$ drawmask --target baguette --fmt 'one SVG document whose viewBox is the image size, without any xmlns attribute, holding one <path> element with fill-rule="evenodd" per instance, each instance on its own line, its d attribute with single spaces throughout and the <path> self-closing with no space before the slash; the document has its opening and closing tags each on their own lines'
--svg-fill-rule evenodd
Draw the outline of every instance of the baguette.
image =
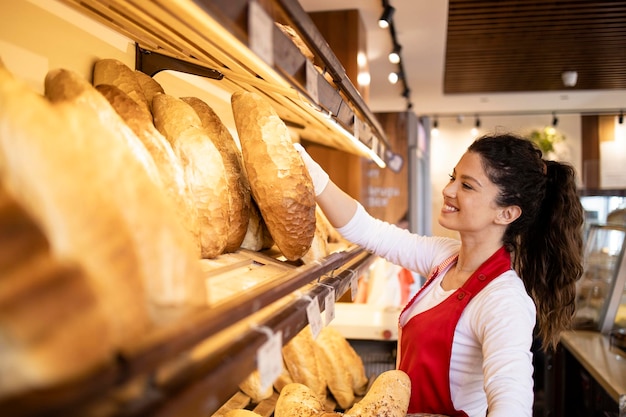
<svg viewBox="0 0 626 417">
<path fill-rule="evenodd" d="M 208 104 L 196 97 L 182 97 L 181 100 L 191 106 L 198 115 L 207 134 L 221 154 L 225 169 L 226 178 L 229 190 L 229 210 L 228 214 L 229 222 L 227 240 L 224 252 L 233 252 L 240 248 L 247 232 L 250 213 L 250 188 L 243 166 L 241 154 L 233 138 L 218 116 Z"/>
<path fill-rule="evenodd" d="M 151 116 L 142 111 L 137 103 L 121 90 L 113 85 L 102 84 L 95 87 L 101 93 L 142 142 L 152 157 L 158 169 L 160 181 L 173 205 L 181 224 L 189 233 L 192 240 L 195 244 L 195 256 L 200 258 L 199 230 L 197 210 L 192 200 L 191 190 L 187 184 L 183 167 L 173 150 L 171 145 L 155 127 Z"/>
<path fill-rule="evenodd" d="M 303 256 L 310 248 L 315 231 L 315 198 L 311 179 L 298 153 L 293 146 L 287 127 L 269 103 L 258 94 L 240 91 L 232 94 L 231 101 L 236 127 L 241 145 L 244 164 L 250 184 L 251 191 L 269 231 L 277 247 L 287 260 L 296 260 Z"/>
<path fill-rule="evenodd" d="M 152 103 L 155 125 L 171 144 L 176 154 L 184 167 L 187 183 L 190 187 L 193 200 L 199 216 L 201 254 L 202 258 L 214 258 L 223 253 L 226 246 L 228 233 L 228 211 L 230 199 L 230 192 L 226 178 L 225 166 L 221 155 L 202 127 L 202 123 L 195 111 L 186 103 L 179 99 L 167 94 L 158 94 L 153 97 Z"/>
<path fill-rule="evenodd" d="M 303 329 L 284 346 L 282 350 L 285 365 L 294 382 L 304 384 L 312 390 L 322 403 L 326 400 L 327 385 L 324 374 L 320 362 L 313 337 L 309 325 Z"/>
</svg>

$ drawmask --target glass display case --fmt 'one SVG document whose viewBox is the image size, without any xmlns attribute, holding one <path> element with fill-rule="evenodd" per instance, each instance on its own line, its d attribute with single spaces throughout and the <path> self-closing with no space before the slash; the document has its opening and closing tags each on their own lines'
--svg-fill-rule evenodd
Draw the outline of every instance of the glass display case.
<svg viewBox="0 0 626 417">
<path fill-rule="evenodd" d="M 617 328 L 626 328 L 626 263 L 624 259 L 626 252 L 626 226 L 615 224 L 590 224 L 586 239 L 584 258 L 584 274 L 577 284 L 575 327 L 579 329 L 597 330 L 603 333 L 608 333 Z"/>
</svg>

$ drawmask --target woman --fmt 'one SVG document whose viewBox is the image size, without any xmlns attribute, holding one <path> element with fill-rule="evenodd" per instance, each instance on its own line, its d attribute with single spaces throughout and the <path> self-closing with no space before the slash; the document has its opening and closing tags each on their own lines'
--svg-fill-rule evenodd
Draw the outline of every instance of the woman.
<svg viewBox="0 0 626 417">
<path fill-rule="evenodd" d="M 511 135 L 495 135 L 478 138 L 460 159 L 443 191 L 444 203 L 437 219 L 442 226 L 459 233 L 460 240 L 416 235 L 371 217 L 358 202 L 340 190 L 302 148 L 297 146 L 313 179 L 317 201 L 331 222 L 345 238 L 392 262 L 430 278 L 399 315 L 398 366 L 412 378 L 412 392 L 409 413 L 436 413 L 452 416 L 531 416 L 533 401 L 533 372 L 531 347 L 536 322 L 544 350 L 557 346 L 560 331 L 569 327 L 574 311 L 575 283 L 582 274 L 582 236 L 583 210 L 576 192 L 575 173 L 572 166 L 542 159 L 541 153 L 530 141 Z"/>
</svg>

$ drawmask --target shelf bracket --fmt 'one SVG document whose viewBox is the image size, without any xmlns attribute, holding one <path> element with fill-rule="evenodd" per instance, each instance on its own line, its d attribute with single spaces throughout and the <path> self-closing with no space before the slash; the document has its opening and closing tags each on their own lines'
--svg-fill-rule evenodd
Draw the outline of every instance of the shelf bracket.
<svg viewBox="0 0 626 417">
<path fill-rule="evenodd" d="M 136 69 L 152 77 L 162 70 L 171 70 L 200 76 L 216 80 L 223 80 L 224 74 L 217 70 L 192 63 L 141 48 L 137 43 L 136 50 L 135 65 Z"/>
</svg>

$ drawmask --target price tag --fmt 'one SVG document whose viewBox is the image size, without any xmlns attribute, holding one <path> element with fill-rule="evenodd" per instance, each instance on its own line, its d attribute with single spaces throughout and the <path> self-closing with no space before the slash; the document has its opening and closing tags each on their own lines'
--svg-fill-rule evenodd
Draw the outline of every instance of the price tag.
<svg viewBox="0 0 626 417">
<path fill-rule="evenodd" d="M 270 66 L 274 66 L 273 51 L 273 39 L 274 23 L 272 19 L 260 5 L 256 0 L 249 3 L 248 25 L 249 31 L 249 46 L 251 50 Z"/>
<path fill-rule="evenodd" d="M 308 93 L 315 104 L 319 104 L 318 80 L 319 74 L 317 70 L 314 66 L 313 63 L 307 60 L 306 63 L 306 88 Z"/>
<path fill-rule="evenodd" d="M 274 382 L 281 374 L 283 370 L 282 345 L 282 331 L 277 331 L 276 333 L 272 333 L 267 327 L 257 329 L 270 337 L 257 351 L 257 366 L 260 376 L 261 391 L 267 390 L 272 386 Z"/>
<path fill-rule="evenodd" d="M 333 287 L 329 286 L 331 291 L 325 298 L 325 324 L 328 325 L 335 317 L 335 302 L 336 292 Z"/>
<path fill-rule="evenodd" d="M 322 323 L 321 315 L 318 302 L 316 297 L 311 300 L 307 306 L 307 317 L 311 330 L 314 340 L 318 336 L 323 326 Z"/>
</svg>

